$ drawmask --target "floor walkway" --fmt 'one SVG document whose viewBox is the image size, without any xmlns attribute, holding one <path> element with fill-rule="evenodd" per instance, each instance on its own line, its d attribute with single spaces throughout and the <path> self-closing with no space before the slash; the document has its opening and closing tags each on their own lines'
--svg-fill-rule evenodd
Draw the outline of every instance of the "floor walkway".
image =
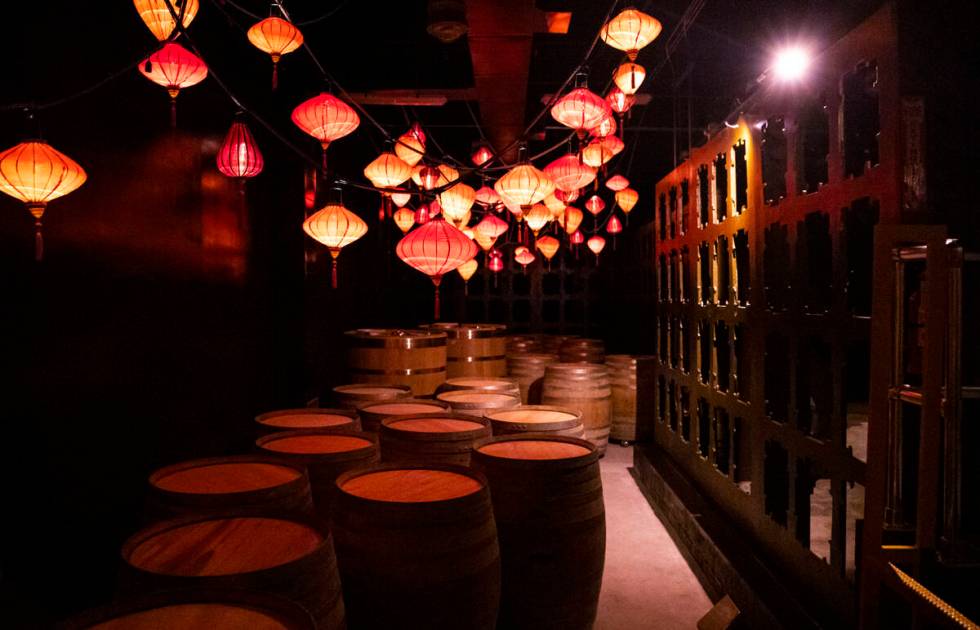
<svg viewBox="0 0 980 630">
<path fill-rule="evenodd" d="M 605 501 L 607 526 L 606 563 L 595 630 L 675 630 L 694 629 L 698 620 L 712 607 L 710 600 L 665 529 L 644 498 L 628 470 L 632 463 L 632 449 L 610 444 L 606 456 L 600 461 Z"/>
</svg>

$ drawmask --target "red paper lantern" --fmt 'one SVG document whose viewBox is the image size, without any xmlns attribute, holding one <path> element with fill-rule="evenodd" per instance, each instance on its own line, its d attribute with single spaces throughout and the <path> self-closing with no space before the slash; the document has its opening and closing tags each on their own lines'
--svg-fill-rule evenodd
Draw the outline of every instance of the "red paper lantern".
<svg viewBox="0 0 980 630">
<path fill-rule="evenodd" d="M 235 121 L 229 130 L 217 154 L 217 167 L 221 173 L 229 177 L 239 179 L 243 185 L 245 180 L 260 174 L 264 166 L 264 160 L 256 142 L 246 123 L 239 121 Z"/>
<path fill-rule="evenodd" d="M 581 161 L 577 155 L 567 154 L 555 160 L 546 166 L 544 171 L 553 181 L 557 191 L 568 192 L 577 190 L 586 186 L 594 181 L 596 174 L 595 170 Z M 566 200 L 559 197 L 562 202 Z"/>
<path fill-rule="evenodd" d="M 500 197 L 494 189 L 485 185 L 476 191 L 475 201 L 480 204 L 488 208 L 492 208 L 502 203 Z"/>
<path fill-rule="evenodd" d="M 198 84 L 206 78 L 208 73 L 207 67 L 204 61 L 175 42 L 167 42 L 158 50 L 141 63 L 139 67 L 141 73 L 150 80 L 166 89 L 171 98 L 171 125 L 176 126 L 176 99 L 180 90 Z"/>
<path fill-rule="evenodd" d="M 396 253 L 401 260 L 430 277 L 435 287 L 434 316 L 437 321 L 440 316 L 439 287 L 443 275 L 455 269 L 467 261 L 475 257 L 478 252 L 478 246 L 458 229 L 443 220 L 434 220 L 408 233 L 396 246 Z"/>
<path fill-rule="evenodd" d="M 559 99 L 551 109 L 551 116 L 561 124 L 574 130 L 582 137 L 586 131 L 592 129 L 604 118 L 611 115 L 611 111 L 607 102 L 601 97 L 584 87 L 578 87 Z"/>
<path fill-rule="evenodd" d="M 417 210 L 415 211 L 414 222 L 420 225 L 422 225 L 426 223 L 430 220 L 429 207 L 427 204 L 421 204 Z"/>
<path fill-rule="evenodd" d="M 493 153 L 489 146 L 482 142 L 476 149 L 471 156 L 471 160 L 476 167 L 481 167 L 490 161 L 493 157 Z"/>
<path fill-rule="evenodd" d="M 605 184 L 608 189 L 617 192 L 626 188 L 629 186 L 629 180 L 622 175 L 616 174 L 608 179 Z"/>
<path fill-rule="evenodd" d="M 576 230 L 571 234 L 570 238 L 570 242 L 575 245 L 581 245 L 584 241 L 584 235 L 580 231 Z"/>
<path fill-rule="evenodd" d="M 598 195 L 594 195 L 585 201 L 585 205 L 587 210 L 594 215 L 597 215 L 605 209 L 605 203 Z"/>
<path fill-rule="evenodd" d="M 491 214 L 487 214 L 483 218 L 473 229 L 478 233 L 483 234 L 489 237 L 496 238 L 507 232 L 509 226 L 506 222 Z"/>
<path fill-rule="evenodd" d="M 620 115 L 625 114 L 634 104 L 636 99 L 635 95 L 627 94 L 617 87 L 613 87 L 607 96 L 606 99 L 612 111 Z"/>
<path fill-rule="evenodd" d="M 572 203 L 578 198 L 579 194 L 579 190 L 568 191 L 556 190 L 554 193 L 555 197 L 566 204 Z"/>
<path fill-rule="evenodd" d="M 610 217 L 607 223 L 606 228 L 607 233 L 611 235 L 615 235 L 623 231 L 623 226 L 621 222 L 615 214 L 610 216 Z"/>
<path fill-rule="evenodd" d="M 604 137 L 609 136 L 615 133 L 617 128 L 616 120 L 611 113 L 610 115 L 604 118 L 594 127 L 589 132 L 596 137 Z"/>
<path fill-rule="evenodd" d="M 323 168 L 326 172 L 326 152 L 330 143 L 351 133 L 358 127 L 360 120 L 356 112 L 343 101 L 327 93 L 322 93 L 298 105 L 292 112 L 291 119 L 300 129 L 320 142 L 323 150 Z"/>
</svg>

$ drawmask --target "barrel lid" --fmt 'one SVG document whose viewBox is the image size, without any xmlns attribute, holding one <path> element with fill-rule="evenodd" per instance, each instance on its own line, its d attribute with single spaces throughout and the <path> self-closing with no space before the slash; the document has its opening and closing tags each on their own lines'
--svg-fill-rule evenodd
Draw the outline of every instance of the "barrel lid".
<svg viewBox="0 0 980 630">
<path fill-rule="evenodd" d="M 410 396 L 411 392 L 411 388 L 407 386 L 388 384 L 355 383 L 355 384 L 342 385 L 332 388 L 335 393 L 350 395 L 359 395 L 384 396 L 393 398 Z"/>
<path fill-rule="evenodd" d="M 262 516 L 245 516 L 195 519 L 183 519 L 161 523 L 139 533 L 124 545 L 124 556 L 130 565 L 151 573 L 181 576 L 215 576 L 248 573 L 286 564 L 314 552 L 324 541 L 324 536 L 311 525 L 295 520 Z"/>
<path fill-rule="evenodd" d="M 560 422 L 566 422 L 580 419 L 580 415 L 573 411 L 557 407 L 540 405 L 526 405 L 516 409 L 495 410 L 484 415 L 493 421 L 529 424 L 538 423 L 542 424 Z"/>
<path fill-rule="evenodd" d="M 446 404 L 438 401 L 426 400 L 413 400 L 409 401 L 397 401 L 373 403 L 362 406 L 361 411 L 381 416 L 390 415 L 410 415 L 424 413 L 429 413 L 446 410 Z"/>
<path fill-rule="evenodd" d="M 447 336 L 445 332 L 413 329 L 356 329 L 344 334 L 358 346 L 365 347 L 383 347 L 408 349 L 441 346 L 446 346 Z"/>
<path fill-rule="evenodd" d="M 521 353 L 517 354 L 512 354 L 507 356 L 508 362 L 558 362 L 560 358 L 558 354 L 542 353 Z"/>
<path fill-rule="evenodd" d="M 297 454 L 326 454 L 350 452 L 374 447 L 374 442 L 364 437 L 348 434 L 333 434 L 306 432 L 282 432 L 263 437 L 256 443 L 264 450 L 280 453 Z"/>
<path fill-rule="evenodd" d="M 466 389 L 491 390 L 511 389 L 516 386 L 516 382 L 512 379 L 488 377 L 457 377 L 446 380 L 446 385 Z"/>
<path fill-rule="evenodd" d="M 311 408 L 303 408 L 301 409 L 290 409 L 267 412 L 256 417 L 256 422 L 267 426 L 291 428 L 320 428 L 352 424 L 357 414 L 346 410 Z"/>
<path fill-rule="evenodd" d="M 479 432 L 487 428 L 487 421 L 459 414 L 443 413 L 434 413 L 409 416 L 400 416 L 383 419 L 382 426 L 386 429 L 402 432 L 447 434 L 458 433 Z"/>
<path fill-rule="evenodd" d="M 450 405 L 467 404 L 491 405 L 494 406 L 512 404 L 519 401 L 514 395 L 469 389 L 442 392 L 437 395 L 437 399 L 449 403 Z"/>
<path fill-rule="evenodd" d="M 288 465 L 257 461 L 229 461 L 216 458 L 209 460 L 198 460 L 186 462 L 158 470 L 150 476 L 150 483 L 157 488 L 170 492 L 186 494 L 223 494 L 254 491 L 284 485 L 302 476 L 301 471 Z"/>
<path fill-rule="evenodd" d="M 586 446 L 576 442 L 550 439 L 542 437 L 533 439 L 517 439 L 505 438 L 497 439 L 476 448 L 479 452 L 496 457 L 508 459 L 523 460 L 550 460 L 569 459 L 588 455 L 593 451 Z"/>
<path fill-rule="evenodd" d="M 393 465 L 353 471 L 340 476 L 337 481 L 337 485 L 344 493 L 364 499 L 393 503 L 427 503 L 453 500 L 472 495 L 482 490 L 485 486 L 485 481 L 467 468 L 459 466 L 418 467 Z"/>
</svg>

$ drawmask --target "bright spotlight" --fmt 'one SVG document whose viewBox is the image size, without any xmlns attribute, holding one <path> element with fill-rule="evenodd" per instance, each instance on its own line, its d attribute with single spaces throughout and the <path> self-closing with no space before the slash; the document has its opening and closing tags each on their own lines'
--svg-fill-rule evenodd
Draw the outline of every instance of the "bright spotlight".
<svg viewBox="0 0 980 630">
<path fill-rule="evenodd" d="M 798 46 L 792 46 L 777 52 L 772 68 L 773 72 L 777 79 L 786 82 L 799 81 L 806 73 L 811 63 L 811 59 L 808 51 Z"/>
</svg>

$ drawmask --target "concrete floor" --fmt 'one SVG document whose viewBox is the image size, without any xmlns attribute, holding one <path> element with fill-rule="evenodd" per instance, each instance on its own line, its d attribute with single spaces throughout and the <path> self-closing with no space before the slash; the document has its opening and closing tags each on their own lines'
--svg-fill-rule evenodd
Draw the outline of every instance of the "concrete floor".
<svg viewBox="0 0 980 630">
<path fill-rule="evenodd" d="M 600 464 L 605 502 L 607 527 L 606 560 L 598 613 L 594 630 L 670 630 L 695 629 L 698 621 L 713 605 L 665 529 L 648 504 L 628 471 L 632 463 L 633 449 L 611 444 Z"/>
</svg>

